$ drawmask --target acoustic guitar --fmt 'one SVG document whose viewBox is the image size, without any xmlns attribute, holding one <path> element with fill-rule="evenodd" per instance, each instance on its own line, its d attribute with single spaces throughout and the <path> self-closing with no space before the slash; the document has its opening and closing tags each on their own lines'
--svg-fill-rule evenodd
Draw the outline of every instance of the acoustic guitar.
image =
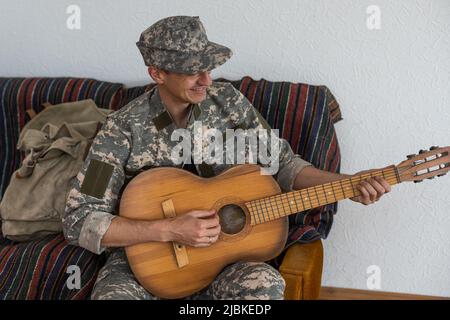
<svg viewBox="0 0 450 320">
<path fill-rule="evenodd" d="M 164 298 L 180 298 L 188 296 L 208 286 L 226 265 L 240 260 L 253 261 L 268 261 L 281 253 L 287 240 L 288 224 L 288 216 L 303 211 L 360 195 L 356 187 L 363 179 L 380 175 L 392 185 L 407 181 L 417 182 L 446 174 L 450 169 L 449 147 L 431 147 L 429 151 L 420 150 L 419 154 L 407 156 L 408 160 L 372 172 L 337 181 L 282 194 L 278 184 L 271 175 L 261 175 L 259 166 L 250 164 L 237 165 L 212 178 L 201 178 L 183 169 L 173 168 L 156 168 L 141 173 L 132 179 L 123 192 L 120 204 L 120 215 L 129 219 L 157 220 L 184 214 L 191 210 L 208 210 L 215 209 L 220 218 L 221 232 L 218 241 L 207 247 L 197 248 L 174 243 L 152 242 L 126 247 L 126 255 L 133 273 L 144 288 L 156 296 Z"/>
</svg>

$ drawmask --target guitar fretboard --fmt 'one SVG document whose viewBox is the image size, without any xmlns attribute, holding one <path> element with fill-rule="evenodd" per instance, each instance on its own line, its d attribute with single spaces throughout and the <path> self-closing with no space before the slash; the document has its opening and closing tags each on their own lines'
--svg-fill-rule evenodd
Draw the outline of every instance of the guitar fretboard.
<svg viewBox="0 0 450 320">
<path fill-rule="evenodd" d="M 356 187 L 361 181 L 367 178 L 378 176 L 383 177 L 391 186 L 401 182 L 396 167 L 393 165 L 384 169 L 332 182 L 286 193 L 250 201 L 245 203 L 249 211 L 251 218 L 251 225 L 256 225 L 310 209 L 333 203 L 345 199 L 352 198 L 361 194 Z"/>
</svg>

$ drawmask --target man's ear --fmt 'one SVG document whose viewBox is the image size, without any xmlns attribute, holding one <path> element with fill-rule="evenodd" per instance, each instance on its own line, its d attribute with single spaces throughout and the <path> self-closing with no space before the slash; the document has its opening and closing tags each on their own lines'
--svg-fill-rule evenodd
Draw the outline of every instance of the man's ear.
<svg viewBox="0 0 450 320">
<path fill-rule="evenodd" d="M 165 80 L 166 73 L 164 71 L 153 66 L 149 66 L 148 68 L 148 72 L 150 76 L 155 82 L 157 84 L 164 84 Z"/>
</svg>

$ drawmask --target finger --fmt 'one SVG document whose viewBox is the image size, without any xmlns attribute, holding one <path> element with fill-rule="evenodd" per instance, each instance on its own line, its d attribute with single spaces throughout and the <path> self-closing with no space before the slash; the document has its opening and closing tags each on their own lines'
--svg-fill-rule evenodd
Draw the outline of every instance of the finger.
<svg viewBox="0 0 450 320">
<path fill-rule="evenodd" d="M 207 236 L 202 236 L 193 240 L 194 246 L 205 245 L 210 243 L 211 241 L 211 237 Z"/>
<path fill-rule="evenodd" d="M 210 243 L 200 243 L 193 245 L 193 247 L 199 248 L 203 247 L 206 247 L 210 246 Z"/>
<path fill-rule="evenodd" d="M 207 244 L 211 243 L 211 242 L 213 238 L 214 237 L 205 236 L 203 237 L 199 240 L 199 243 L 207 243 Z"/>
<path fill-rule="evenodd" d="M 361 202 L 366 205 L 369 204 L 373 203 L 372 202 L 368 188 L 366 188 L 363 184 L 359 184 L 357 187 L 361 194 Z"/>
<path fill-rule="evenodd" d="M 200 245 L 204 244 L 209 245 L 217 241 L 218 240 L 218 236 L 204 236 L 206 237 L 202 237 L 197 243 Z"/>
<path fill-rule="evenodd" d="M 366 181 L 362 181 L 361 183 L 362 187 L 366 190 L 369 195 L 369 199 L 372 203 L 373 202 L 376 200 L 377 196 L 377 192 L 372 185 L 371 185 Z"/>
<path fill-rule="evenodd" d="M 215 237 L 220 233 L 221 227 L 220 225 L 214 226 L 216 227 L 206 229 L 205 233 L 205 236 L 210 237 Z"/>
<path fill-rule="evenodd" d="M 385 190 L 385 193 L 387 193 L 391 191 L 391 186 L 387 180 L 381 177 L 377 176 L 374 178 L 377 179 L 378 182 L 382 185 Z"/>
<path fill-rule="evenodd" d="M 211 216 L 215 214 L 215 210 L 195 210 L 188 213 L 192 216 L 198 218 L 202 218 Z"/>
<path fill-rule="evenodd" d="M 202 222 L 201 226 L 208 229 L 211 228 L 215 228 L 218 226 L 220 226 L 220 221 L 218 215 L 211 216 L 213 217 L 203 219 Z"/>
<path fill-rule="evenodd" d="M 368 183 L 375 189 L 377 193 L 376 198 L 377 199 L 381 197 L 385 192 L 385 190 L 383 186 L 375 179 L 369 179 Z"/>
<path fill-rule="evenodd" d="M 212 236 L 208 237 L 208 239 L 209 243 L 213 243 L 217 241 L 219 237 L 219 235 L 214 235 L 216 236 Z"/>
<path fill-rule="evenodd" d="M 361 195 L 359 196 L 358 201 L 366 205 L 371 203 L 370 198 L 370 196 L 368 192 L 363 186 L 359 185 L 356 185 L 357 189 L 359 190 Z"/>
</svg>

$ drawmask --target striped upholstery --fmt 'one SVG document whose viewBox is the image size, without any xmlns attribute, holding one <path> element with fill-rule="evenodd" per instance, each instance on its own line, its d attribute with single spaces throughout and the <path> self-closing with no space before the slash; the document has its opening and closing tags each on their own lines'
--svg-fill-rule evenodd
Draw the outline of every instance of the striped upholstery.
<svg viewBox="0 0 450 320">
<path fill-rule="evenodd" d="M 324 86 L 315 86 L 282 82 L 270 82 L 264 79 L 256 81 L 247 76 L 238 81 L 229 81 L 240 90 L 261 113 L 272 127 L 280 129 L 280 135 L 289 141 L 294 151 L 321 169 L 339 173 L 340 163 L 339 147 L 333 125 L 341 119 L 339 106 L 330 91 Z M 104 262 L 104 257 L 95 255 L 84 249 L 68 245 L 61 235 L 49 236 L 38 241 L 17 244 L 2 238 L 0 233 L 0 299 L 84 299 L 88 298 L 99 269 Z M 48 102 L 53 104 L 91 98 L 101 107 L 116 110 L 151 88 L 152 84 L 146 86 L 123 89 L 122 85 L 87 79 L 61 78 L 0 78 L 0 195 L 3 195 L 11 174 L 20 165 L 21 155 L 14 149 L 21 129 L 28 120 L 26 110 L 31 108 L 37 113 L 42 110 L 41 103 Z M 291 225 L 288 243 L 298 242 L 310 242 L 320 237 L 326 238 L 332 225 L 333 217 L 337 210 L 337 203 L 290 216 Z M 66 284 L 68 274 L 66 273 L 68 265 L 76 265 L 81 267 L 81 290 L 69 290 Z"/>
<path fill-rule="evenodd" d="M 90 98 L 94 100 L 98 106 L 111 109 L 118 109 L 122 100 L 123 88 L 122 84 L 117 84 L 88 79 L 64 78 L 0 78 L 0 196 L 2 196 L 9 182 L 11 174 L 20 165 L 21 159 L 21 155 L 16 149 L 16 145 L 20 131 L 29 119 L 26 110 L 32 109 L 37 113 L 43 109 L 42 104 L 46 102 L 53 104 L 81 100 Z"/>
<path fill-rule="evenodd" d="M 123 100 L 123 105 L 125 105 L 141 95 L 145 92 L 150 90 L 156 85 L 153 83 L 143 86 L 141 86 L 129 88 L 126 89 L 124 93 Z"/>
<path fill-rule="evenodd" d="M 5 239 L 0 240 L 0 299 L 60 299 L 64 300 L 71 299 L 85 299 L 89 297 L 99 269 L 105 262 L 104 256 L 97 256 L 79 247 L 68 245 L 61 233 L 57 235 L 48 236 L 37 241 L 15 244 Z M 71 265 L 80 266 L 80 288 L 70 290 L 67 284 L 68 277 L 74 272 L 66 269 Z"/>
<path fill-rule="evenodd" d="M 84 299 L 88 298 L 99 269 L 103 263 L 104 257 L 96 255 L 79 247 L 69 246 L 61 234 L 47 237 L 38 241 L 16 244 L 6 239 L 2 239 L 0 230 L 0 299 Z M 120 107 L 123 93 L 123 85 L 88 79 L 62 78 L 0 78 L 0 196 L 2 196 L 13 172 L 20 164 L 22 156 L 16 149 L 16 145 L 20 131 L 29 119 L 26 110 L 32 109 L 37 113 L 42 110 L 42 103 L 48 102 L 52 104 L 81 100 L 90 98 L 94 100 L 98 106 L 111 109 L 116 109 Z M 81 269 L 81 290 L 69 290 L 66 285 L 67 276 L 66 272 L 68 265 L 78 265 Z"/>
</svg>

